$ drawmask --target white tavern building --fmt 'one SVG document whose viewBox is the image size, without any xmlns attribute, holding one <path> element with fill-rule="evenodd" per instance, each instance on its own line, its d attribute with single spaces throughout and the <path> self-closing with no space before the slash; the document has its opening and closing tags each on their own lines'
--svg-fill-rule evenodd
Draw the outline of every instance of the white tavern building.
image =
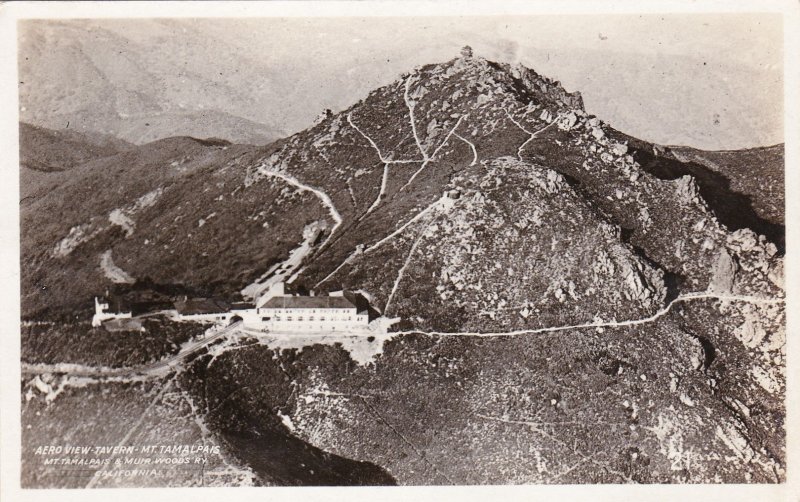
<svg viewBox="0 0 800 502">
<path fill-rule="evenodd" d="M 241 321 L 244 327 L 266 332 L 295 332 L 299 333 L 316 332 L 360 331 L 368 329 L 369 319 L 367 310 L 359 312 L 357 306 L 340 291 L 332 293 L 328 296 L 298 296 L 285 294 L 283 283 L 277 283 L 253 305 L 235 305 L 224 311 L 217 302 L 203 300 L 194 303 L 199 308 L 179 309 L 179 319 L 187 321 L 230 323 Z"/>
<path fill-rule="evenodd" d="M 345 331 L 361 327 L 366 327 L 368 323 L 368 312 L 359 313 L 356 306 L 348 299 L 343 296 L 275 296 L 268 300 L 263 306 L 256 309 L 266 327 L 272 331 Z"/>
</svg>

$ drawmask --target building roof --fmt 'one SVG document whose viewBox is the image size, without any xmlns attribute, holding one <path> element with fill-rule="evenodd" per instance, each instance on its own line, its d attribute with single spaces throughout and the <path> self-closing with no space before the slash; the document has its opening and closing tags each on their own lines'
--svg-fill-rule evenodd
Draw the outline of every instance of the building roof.
<svg viewBox="0 0 800 502">
<path fill-rule="evenodd" d="M 256 305 L 254 303 L 246 302 L 237 302 L 230 305 L 230 310 L 232 311 L 243 310 L 248 310 L 255 309 Z"/>
<path fill-rule="evenodd" d="M 276 296 L 267 301 L 261 308 L 337 308 L 341 309 L 346 308 L 357 308 L 351 301 L 344 297 L 320 296 Z"/>
</svg>

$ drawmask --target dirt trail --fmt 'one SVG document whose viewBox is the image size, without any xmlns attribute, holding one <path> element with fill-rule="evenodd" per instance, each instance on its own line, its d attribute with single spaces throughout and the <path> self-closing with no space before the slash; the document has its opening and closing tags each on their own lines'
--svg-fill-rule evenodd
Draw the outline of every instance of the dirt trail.
<svg viewBox="0 0 800 502">
<path fill-rule="evenodd" d="M 408 228 L 412 224 L 420 220 L 433 211 L 441 207 L 446 207 L 448 199 L 444 196 L 438 199 L 421 211 L 411 219 L 390 234 L 368 247 L 361 252 L 355 251 L 351 252 L 333 271 L 315 285 L 316 288 L 331 278 L 345 265 L 350 262 L 359 254 L 365 254 L 374 250 L 386 243 L 390 241 Z"/>
<path fill-rule="evenodd" d="M 478 156 L 476 148 L 474 144 L 470 141 L 457 133 L 454 133 L 455 136 L 461 140 L 469 145 L 472 151 L 473 155 L 473 159 L 470 165 L 471 166 L 473 166 L 477 164 L 478 160 Z"/>
<path fill-rule="evenodd" d="M 415 240 L 402 267 L 400 268 L 392 289 L 383 310 L 388 316 L 389 308 L 390 306 L 405 272 L 412 260 L 414 255 L 416 252 L 419 245 L 424 238 L 427 231 L 433 220 L 431 220 L 424 226 Z"/>
<path fill-rule="evenodd" d="M 531 132 L 526 129 L 506 111 L 505 112 L 508 118 L 520 129 L 524 132 L 529 135 L 529 138 L 521 144 L 518 148 L 518 160 L 523 161 L 522 155 L 522 151 L 527 144 L 534 139 L 538 137 L 538 135 L 553 126 L 557 124 L 560 116 L 555 118 L 551 123 L 537 130 L 538 131 Z"/>
<path fill-rule="evenodd" d="M 781 298 L 768 298 L 748 296 L 726 295 L 702 292 L 695 292 L 678 296 L 663 308 L 652 315 L 644 318 L 622 321 L 614 321 L 594 322 L 563 326 L 558 326 L 526 330 L 520 330 L 505 332 L 490 332 L 486 333 L 476 332 L 425 332 L 417 330 L 398 332 L 398 334 L 421 334 L 441 336 L 469 336 L 492 337 L 528 335 L 543 333 L 548 333 L 578 329 L 633 326 L 650 323 L 666 315 L 675 304 L 685 302 L 706 299 L 713 299 L 727 301 L 737 301 L 761 304 L 777 304 L 786 302 Z"/>
<path fill-rule="evenodd" d="M 401 186 L 401 191 L 411 184 L 417 176 L 420 173 L 427 167 L 428 163 L 435 160 L 436 156 L 441 149 L 443 147 L 447 144 L 452 135 L 453 135 L 463 119 L 467 117 L 467 115 L 461 115 L 454 126 L 450 131 L 431 156 L 426 158 L 419 169 L 415 172 L 412 175 L 402 188 Z"/>
<path fill-rule="evenodd" d="M 427 161 L 428 157 L 427 153 L 423 147 L 416 128 L 416 121 L 414 115 L 414 110 L 415 106 L 411 101 L 409 94 L 411 81 L 411 75 L 405 79 L 404 101 L 408 109 L 409 113 L 410 124 L 412 128 L 412 132 L 417 146 L 425 161 Z"/>
</svg>

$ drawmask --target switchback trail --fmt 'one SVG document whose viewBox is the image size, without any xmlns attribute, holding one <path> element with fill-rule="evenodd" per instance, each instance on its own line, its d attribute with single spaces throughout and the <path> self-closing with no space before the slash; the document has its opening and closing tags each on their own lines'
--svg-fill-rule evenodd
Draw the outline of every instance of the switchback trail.
<svg viewBox="0 0 800 502">
<path fill-rule="evenodd" d="M 544 126 L 537 130 L 533 132 L 529 131 L 510 115 L 507 110 L 505 112 L 507 116 L 518 128 L 524 132 L 529 135 L 529 138 L 521 144 L 518 148 L 517 154 L 520 161 L 524 161 L 522 155 L 522 151 L 529 142 L 538 137 L 538 135 L 551 127 L 557 124 L 560 116 L 555 118 L 550 124 Z"/>
<path fill-rule="evenodd" d="M 342 217 L 334 205 L 330 197 L 324 192 L 309 185 L 304 184 L 292 176 L 287 174 L 269 170 L 263 165 L 258 167 L 259 173 L 268 176 L 280 178 L 296 187 L 301 191 L 310 191 L 327 207 L 331 216 L 335 222 L 335 224 L 330 233 L 328 239 L 334 234 L 336 230 L 342 222 Z"/>
<path fill-rule="evenodd" d="M 301 182 L 292 176 L 287 174 L 269 170 L 262 164 L 257 169 L 261 175 L 279 178 L 298 188 L 301 192 L 308 191 L 314 194 L 328 209 L 330 215 L 335 223 L 328 234 L 325 240 L 316 249 L 317 254 L 324 249 L 344 220 L 341 215 L 333 203 L 329 195 L 321 190 Z M 311 251 L 311 247 L 304 243 L 295 249 L 303 252 L 298 256 L 291 256 L 283 263 L 290 266 L 284 269 L 286 275 L 291 272 L 294 274 L 286 282 L 292 283 L 305 267 L 299 268 L 305 260 L 306 254 Z M 268 271 L 254 283 L 250 285 L 243 290 L 243 295 L 251 287 L 253 291 L 262 292 L 268 287 L 263 285 L 270 279 L 276 281 L 284 277 L 270 277 L 270 272 L 278 269 L 274 267 Z M 253 297 L 257 304 L 261 300 L 257 297 Z M 290 263 L 295 260 L 297 263 Z"/>
</svg>

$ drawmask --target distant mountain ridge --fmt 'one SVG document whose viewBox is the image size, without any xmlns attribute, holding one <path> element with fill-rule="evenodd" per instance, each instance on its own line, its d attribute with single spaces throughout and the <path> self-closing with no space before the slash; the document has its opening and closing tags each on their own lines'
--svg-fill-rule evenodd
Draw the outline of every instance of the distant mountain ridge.
<svg viewBox="0 0 800 502">
<path fill-rule="evenodd" d="M 266 115 L 259 122 L 243 117 L 240 110 L 250 102 L 233 86 L 221 84 L 220 80 L 197 72 L 197 58 L 205 57 L 201 51 L 191 59 L 182 49 L 174 53 L 157 51 L 133 35 L 125 36 L 114 31 L 93 26 L 91 22 L 53 22 L 31 26 L 22 25 L 20 36 L 20 117 L 22 121 L 56 130 L 68 128 L 82 132 L 108 134 L 136 144 L 178 135 L 202 137 L 216 136 L 235 142 L 249 144 L 266 144 L 286 134 L 286 130 Z M 215 71 L 232 73 L 239 70 L 233 60 L 215 61 Z M 225 107 L 231 103 L 230 96 L 240 96 L 239 102 L 243 104 L 238 113 Z M 169 29 L 168 23 L 160 29 Z"/>
<path fill-rule="evenodd" d="M 52 130 L 21 122 L 19 134 L 20 138 L 20 165 L 32 169 L 46 172 L 67 170 L 93 159 L 112 155 L 128 149 L 133 148 L 133 144 L 110 135 L 81 133 L 71 129 Z"/>
</svg>

